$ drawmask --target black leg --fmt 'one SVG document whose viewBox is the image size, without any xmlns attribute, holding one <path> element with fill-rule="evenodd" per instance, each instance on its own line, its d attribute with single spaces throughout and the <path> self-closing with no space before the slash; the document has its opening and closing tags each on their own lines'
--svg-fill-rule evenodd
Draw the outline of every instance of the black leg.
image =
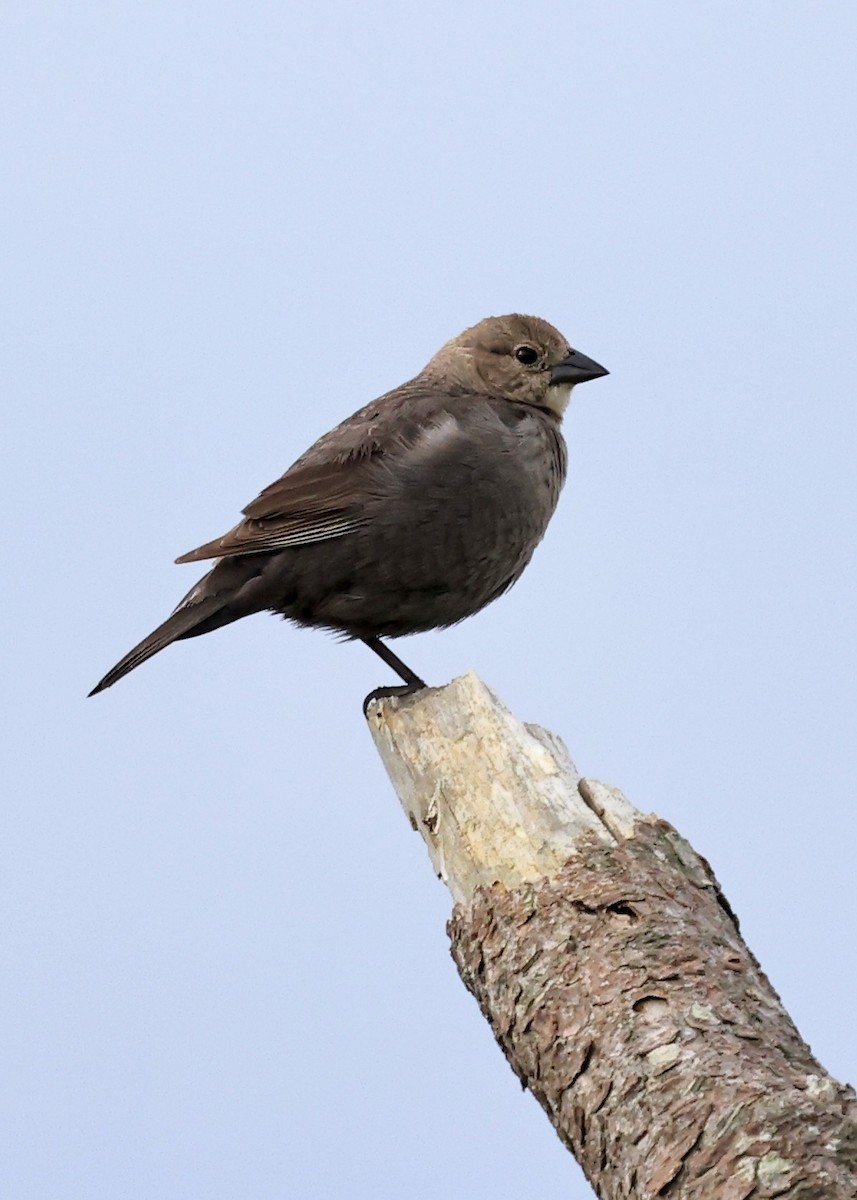
<svg viewBox="0 0 857 1200">
<path fill-rule="evenodd" d="M 377 655 L 413 690 L 418 690 L 427 687 L 426 683 L 405 664 L 377 637 L 360 639 Z"/>
<path fill-rule="evenodd" d="M 363 706 L 364 716 L 369 705 L 373 700 L 406 695 L 423 689 L 427 687 L 426 683 L 405 664 L 377 637 L 361 639 L 365 645 L 378 655 L 404 682 L 405 686 L 376 689 L 365 698 Z"/>
</svg>

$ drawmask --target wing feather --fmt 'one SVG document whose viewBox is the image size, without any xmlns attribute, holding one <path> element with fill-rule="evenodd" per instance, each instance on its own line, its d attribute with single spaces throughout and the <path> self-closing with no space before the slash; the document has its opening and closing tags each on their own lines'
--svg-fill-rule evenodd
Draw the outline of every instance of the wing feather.
<svg viewBox="0 0 857 1200">
<path fill-rule="evenodd" d="M 446 407 L 454 395 L 438 396 L 436 390 L 417 378 L 369 405 L 320 438 L 283 476 L 263 490 L 243 511 L 244 520 L 227 533 L 179 557 L 177 563 L 274 551 L 345 536 L 364 524 L 366 503 L 373 494 L 379 468 L 389 454 L 408 457 L 409 452 L 437 449 L 450 432 L 451 413 Z"/>
<path fill-rule="evenodd" d="M 176 561 L 181 563 L 246 554 L 263 553 L 344 536 L 361 525 L 364 496 L 365 472 L 364 461 L 353 463 L 298 463 L 267 488 L 243 510 L 245 519 L 225 534 L 181 556 Z"/>
</svg>

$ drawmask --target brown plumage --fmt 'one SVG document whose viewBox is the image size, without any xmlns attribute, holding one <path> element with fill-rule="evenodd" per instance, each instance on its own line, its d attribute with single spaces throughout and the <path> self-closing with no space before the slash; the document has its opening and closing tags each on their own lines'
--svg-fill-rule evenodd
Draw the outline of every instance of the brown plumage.
<svg viewBox="0 0 857 1200">
<path fill-rule="evenodd" d="M 544 320 L 516 314 L 482 321 L 445 344 L 418 376 L 369 404 L 322 437 L 244 510 L 244 519 L 229 532 L 180 557 L 178 563 L 217 558 L 216 564 L 190 591 L 171 616 L 118 663 L 89 694 L 101 691 L 172 642 L 205 633 L 257 611 L 272 610 L 301 625 L 327 628 L 364 641 L 413 688 L 424 684 L 378 639 L 449 626 L 479 610 L 516 582 L 544 533 L 565 478 L 566 452 L 559 425 L 573 385 L 607 374 L 606 370 L 570 347 L 565 338 Z"/>
</svg>

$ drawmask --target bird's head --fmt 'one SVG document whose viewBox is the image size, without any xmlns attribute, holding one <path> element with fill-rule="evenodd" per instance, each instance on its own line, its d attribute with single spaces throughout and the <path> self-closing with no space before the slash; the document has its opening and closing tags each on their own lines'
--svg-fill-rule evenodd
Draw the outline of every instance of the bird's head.
<svg viewBox="0 0 857 1200">
<path fill-rule="evenodd" d="M 568 403 L 571 390 L 576 384 L 606 375 L 609 371 L 571 347 L 566 338 L 547 322 L 537 317 L 512 314 L 505 316 L 488 318 L 469 328 L 445 344 L 424 369 L 423 374 L 465 387 L 469 390 L 548 410 L 558 417 L 562 416 Z"/>
</svg>

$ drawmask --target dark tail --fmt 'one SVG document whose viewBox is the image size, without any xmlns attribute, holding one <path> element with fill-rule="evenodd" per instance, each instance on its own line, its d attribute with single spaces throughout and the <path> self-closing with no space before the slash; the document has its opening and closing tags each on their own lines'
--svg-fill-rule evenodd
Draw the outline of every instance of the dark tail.
<svg viewBox="0 0 857 1200">
<path fill-rule="evenodd" d="M 147 660 L 175 641 L 205 633 L 235 619 L 241 613 L 229 614 L 227 603 L 224 598 L 209 596 L 186 606 L 182 605 L 164 622 L 120 660 L 99 682 L 88 695 L 92 696 L 106 689 Z"/>
</svg>

